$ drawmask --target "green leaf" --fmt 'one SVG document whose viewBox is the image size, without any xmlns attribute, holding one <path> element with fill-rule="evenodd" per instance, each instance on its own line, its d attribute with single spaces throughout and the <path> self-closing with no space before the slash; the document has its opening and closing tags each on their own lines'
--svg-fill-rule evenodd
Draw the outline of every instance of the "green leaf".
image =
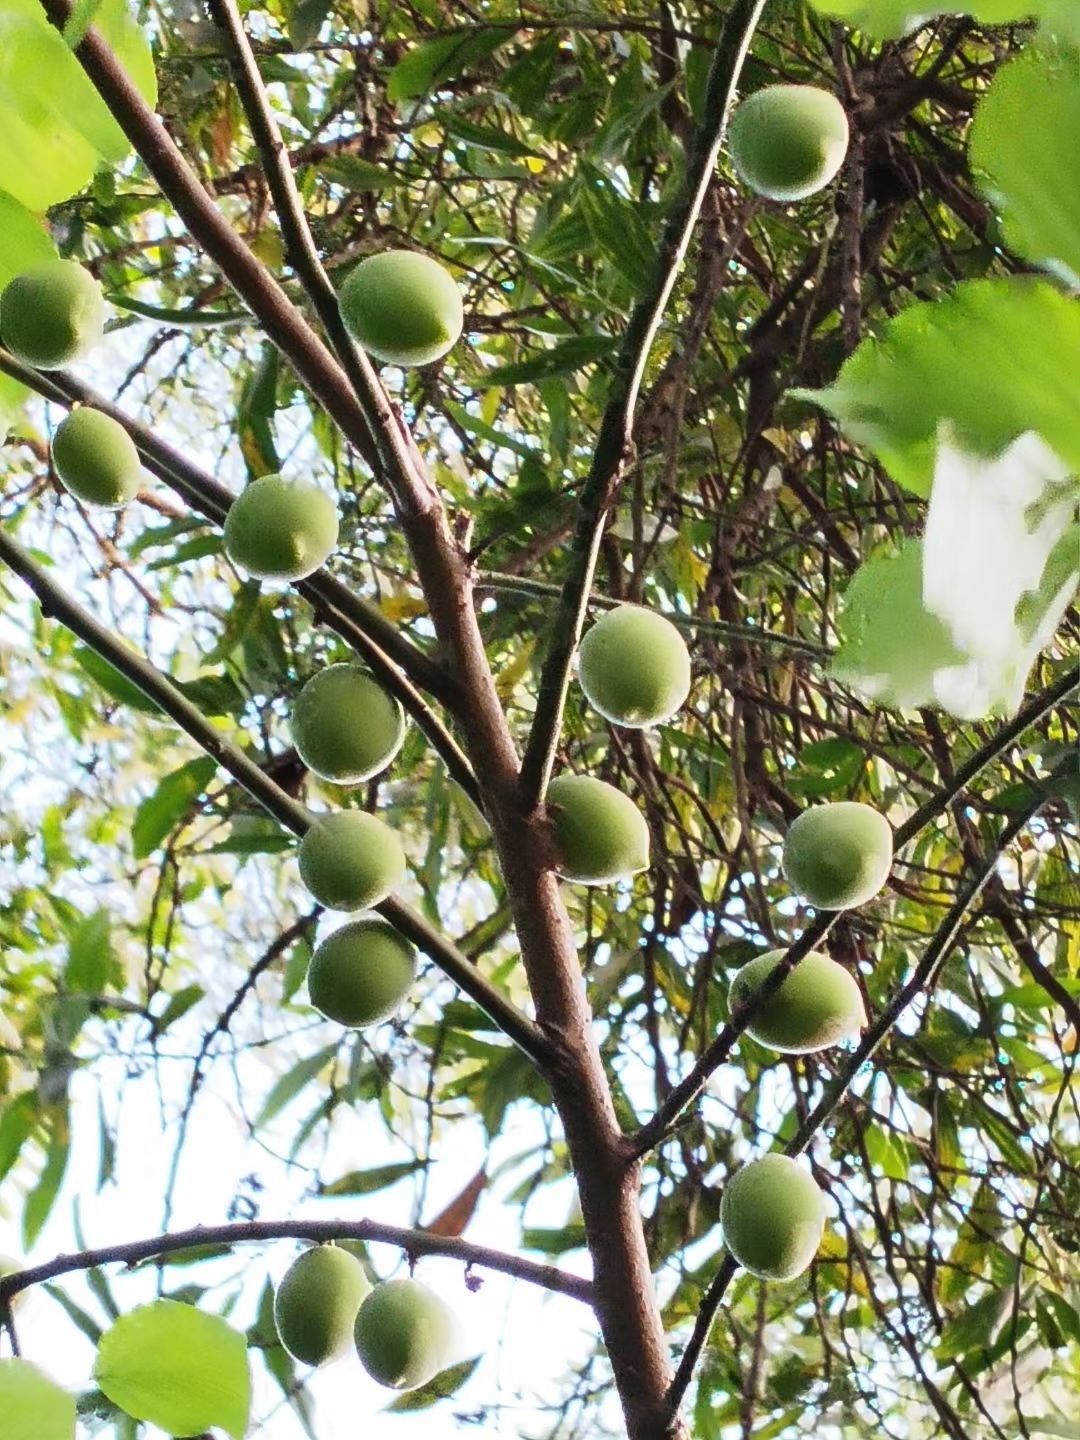
<svg viewBox="0 0 1080 1440">
<path fill-rule="evenodd" d="M 401 183 L 398 177 L 383 167 L 356 156 L 342 154 L 320 161 L 316 167 L 319 174 L 331 183 L 339 185 L 352 192 L 371 192 L 393 187 Z"/>
<path fill-rule="evenodd" d="M 55 258 L 57 251 L 49 233 L 40 220 L 11 195 L 0 189 L 0 287 L 4 286 L 11 278 L 34 265 Z"/>
<path fill-rule="evenodd" d="M 523 1248 L 540 1251 L 549 1256 L 557 1256 L 586 1246 L 586 1237 L 584 1225 L 580 1223 L 572 1223 L 560 1229 L 550 1228 L 531 1228 L 523 1230 L 521 1243 Z"/>
<path fill-rule="evenodd" d="M 18 1160 L 22 1147 L 33 1131 L 39 1120 L 39 1103 L 35 1091 L 26 1091 L 7 1104 L 0 1113 L 0 1183 L 5 1178 Z"/>
<path fill-rule="evenodd" d="M 133 851 L 136 859 L 147 858 L 188 812 L 194 802 L 205 790 L 216 771 L 216 761 L 207 756 L 192 760 L 164 777 L 150 796 L 143 800 L 137 809 L 132 831 Z"/>
<path fill-rule="evenodd" d="M 477 1356 L 447 1368 L 425 1384 L 400 1396 L 385 1408 L 388 1413 L 407 1413 L 427 1409 L 457 1392 L 473 1374 L 482 1357 Z"/>
<path fill-rule="evenodd" d="M 326 1196 L 359 1195 L 372 1193 L 387 1188 L 426 1167 L 427 1162 L 422 1159 L 379 1166 L 365 1171 L 350 1171 L 331 1183 L 319 1185 L 319 1194 Z"/>
<path fill-rule="evenodd" d="M 92 678 L 109 696 L 125 705 L 142 713 L 162 715 L 159 706 L 119 670 L 103 657 L 86 645 L 78 644 L 73 647 L 73 655 L 82 670 Z"/>
<path fill-rule="evenodd" d="M 111 941 L 111 914 L 103 909 L 94 913 L 79 923 L 69 939 L 68 958 L 64 979 L 67 988 L 75 992 L 100 994 L 108 987 L 115 965 L 115 957 Z"/>
<path fill-rule="evenodd" d="M 205 996 L 204 988 L 196 983 L 183 988 L 169 997 L 168 1003 L 160 1015 L 154 1018 L 152 1024 L 154 1038 L 159 1037 Z"/>
<path fill-rule="evenodd" d="M 330 0 L 300 0 L 291 7 L 287 24 L 287 31 L 290 44 L 294 50 L 303 51 L 317 40 L 320 31 L 330 11 Z"/>
<path fill-rule="evenodd" d="M 1078 21 L 1075 11 L 1068 9 L 1073 0 L 966 0 L 950 0 L 944 4 L 931 3 L 927 0 L 812 0 L 812 4 L 823 13 L 839 17 L 877 39 L 889 39 L 900 36 L 941 14 L 967 14 L 987 24 L 999 25 L 1036 15 L 1042 17 L 1048 26 L 1063 33 L 1077 33 Z"/>
<path fill-rule="evenodd" d="M 3 1418 L 3 1440 L 74 1440 L 76 1421 L 75 1398 L 53 1383 L 34 1366 L 23 1359 L 0 1360 L 0 1414 Z"/>
<path fill-rule="evenodd" d="M 909 1172 L 910 1154 L 907 1144 L 903 1137 L 876 1124 L 870 1124 L 865 1131 L 866 1148 L 874 1176 L 902 1182 L 907 1180 Z"/>
<path fill-rule="evenodd" d="M 993 1290 L 965 1308 L 960 1314 L 946 1323 L 934 1352 L 935 1362 L 940 1363 L 963 1356 L 994 1342 L 1012 1311 L 1015 1289 L 1011 1284 L 1000 1289 Z"/>
<path fill-rule="evenodd" d="M 58 1106 L 51 1110 L 48 1124 L 49 1136 L 44 1165 L 35 1185 L 26 1198 L 23 1214 L 23 1242 L 25 1250 L 31 1250 L 52 1210 L 66 1171 L 70 1150 L 70 1123 L 66 1108 Z"/>
<path fill-rule="evenodd" d="M 526 361 L 507 364 L 488 371 L 479 384 L 485 387 L 510 386 L 573 373 L 595 363 L 611 354 L 618 342 L 612 337 L 599 335 L 574 336 Z"/>
<path fill-rule="evenodd" d="M 1080 160 L 1073 146 L 1061 143 L 1061 137 L 1080 132 L 1080 53 L 1070 48 L 1049 53 L 1030 46 L 1020 58 L 1000 69 L 977 108 L 970 135 L 969 152 L 971 164 L 987 173 L 982 188 L 999 214 L 1007 244 L 1019 254 L 1062 275 L 1072 286 L 1080 283 Z"/>
<path fill-rule="evenodd" d="M 391 69 L 386 86 L 387 99 L 392 103 L 426 94 L 434 88 L 488 57 L 512 39 L 516 31 L 510 27 L 495 29 L 470 30 L 459 34 L 440 36 L 417 44 Z"/>
<path fill-rule="evenodd" d="M 167 1299 L 139 1307 L 116 1321 L 100 1342 L 92 1374 L 105 1395 L 135 1419 L 146 1420 L 177 1437 L 195 1436 L 215 1425 L 241 1440 L 247 1427 L 250 1405 L 250 1382 L 245 1337 L 216 1316 Z"/>
<path fill-rule="evenodd" d="M 59 1304 L 78 1329 L 96 1346 L 102 1335 L 102 1326 L 84 1309 L 80 1306 L 59 1286 L 46 1282 L 43 1287 L 50 1297 Z"/>
<path fill-rule="evenodd" d="M 334 1044 L 326 1047 L 315 1054 L 298 1062 L 282 1077 L 276 1082 L 266 1100 L 255 1122 L 255 1129 L 259 1129 L 272 1119 L 312 1080 L 336 1057 L 338 1046 Z"/>
<path fill-rule="evenodd" d="M 1080 371 L 1080 311 L 1071 299 L 1044 282 L 1023 276 L 963 283 L 944 299 L 910 306 L 885 326 L 879 337 L 865 339 L 843 365 L 835 383 L 824 390 L 788 392 L 818 404 L 834 416 L 849 438 L 872 449 L 896 481 L 920 496 L 928 495 L 934 474 L 942 421 L 949 421 L 953 446 L 964 452 L 993 460 L 1022 435 L 1034 430 L 1070 471 L 1080 470 L 1080 418 L 1071 377 Z"/>
</svg>

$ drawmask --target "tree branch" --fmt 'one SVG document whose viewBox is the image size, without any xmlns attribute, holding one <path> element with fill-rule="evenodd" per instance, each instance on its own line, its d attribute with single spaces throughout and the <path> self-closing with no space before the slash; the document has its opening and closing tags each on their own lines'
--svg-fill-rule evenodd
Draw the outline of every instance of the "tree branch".
<svg viewBox="0 0 1080 1440">
<path fill-rule="evenodd" d="M 301 838 L 313 820 L 306 807 L 278 787 L 251 758 L 231 743 L 167 677 L 105 629 L 67 594 L 61 582 L 42 571 L 24 550 L 0 526 L 0 560 L 23 579 L 37 597 L 44 615 L 57 619 L 147 695 L 284 828 Z M 443 970 L 542 1071 L 547 1072 L 553 1062 L 553 1050 L 535 1022 L 518 1010 L 453 944 L 408 905 L 391 898 L 374 907 Z"/>
<path fill-rule="evenodd" d="M 592 1282 L 567 1272 L 460 1239 L 433 1235 L 421 1229 L 411 1229 L 368 1221 L 317 1221 L 287 1220 L 242 1222 L 213 1227 L 200 1226 L 139 1241 L 121 1243 L 58 1256 L 53 1261 L 0 1276 L 0 1309 L 22 1290 L 64 1274 L 97 1268 L 108 1263 L 123 1263 L 130 1267 L 148 1259 L 201 1247 L 254 1243 L 291 1238 L 323 1243 L 338 1239 L 382 1243 L 398 1247 L 411 1259 L 432 1255 L 459 1260 L 468 1267 L 476 1266 L 505 1274 L 590 1305 L 594 1303 Z"/>
<path fill-rule="evenodd" d="M 543 801 L 559 742 L 574 652 L 578 644 L 597 563 L 605 519 L 614 501 L 634 448 L 633 434 L 636 406 L 649 354 L 675 284 L 723 144 L 728 110 L 765 0 L 734 0 L 726 14 L 709 72 L 702 118 L 692 138 L 684 186 L 666 221 L 650 289 L 634 307 L 619 351 L 610 396 L 602 417 L 590 471 L 582 491 L 578 522 L 560 606 L 551 627 L 548 652 L 541 674 L 535 713 L 521 770 L 526 807 Z"/>
</svg>

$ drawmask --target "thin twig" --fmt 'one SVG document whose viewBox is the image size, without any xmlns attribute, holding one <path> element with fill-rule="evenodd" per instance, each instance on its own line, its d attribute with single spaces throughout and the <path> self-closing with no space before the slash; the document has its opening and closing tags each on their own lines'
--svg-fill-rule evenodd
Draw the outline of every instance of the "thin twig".
<svg viewBox="0 0 1080 1440">
<path fill-rule="evenodd" d="M 65 592 L 61 582 L 50 577 L 0 526 L 0 560 L 23 579 L 38 598 L 43 614 L 58 620 L 118 670 L 174 720 L 212 758 L 283 827 L 300 838 L 313 821 L 306 807 L 282 790 L 249 756 L 232 744 L 168 678 L 103 627 Z M 392 898 L 374 908 L 404 933 L 446 973 L 541 1070 L 547 1070 L 553 1052 L 540 1028 L 504 996 L 468 958 L 412 908 Z"/>
<path fill-rule="evenodd" d="M 634 307 L 619 351 L 610 396 L 602 416 L 590 472 L 581 493 L 579 517 L 560 605 L 551 628 L 547 655 L 541 674 L 535 713 L 521 770 L 526 809 L 543 801 L 558 747 L 573 656 L 580 636 L 596 566 L 605 521 L 632 456 L 635 413 L 647 361 L 683 261 L 708 188 L 712 181 L 726 129 L 727 113 L 765 0 L 734 0 L 726 15 L 709 71 L 702 119 L 693 134 L 683 188 L 667 218 L 649 291 Z"/>
<path fill-rule="evenodd" d="M 242 1222 L 163 1234 L 151 1238 L 60 1255 L 49 1262 L 0 1276 L 0 1306 L 24 1289 L 68 1273 L 94 1269 L 114 1262 L 132 1267 L 145 1260 L 197 1248 L 230 1246 L 242 1243 L 262 1243 L 276 1239 L 298 1239 L 321 1243 L 337 1240 L 383 1243 L 398 1247 L 410 1257 L 440 1256 L 461 1261 L 468 1267 L 481 1267 L 520 1279 L 590 1305 L 594 1303 L 592 1282 L 571 1273 L 460 1239 L 433 1235 L 422 1229 L 410 1229 L 367 1220 L 353 1221 L 330 1220 L 324 1221 L 287 1220 Z"/>
</svg>

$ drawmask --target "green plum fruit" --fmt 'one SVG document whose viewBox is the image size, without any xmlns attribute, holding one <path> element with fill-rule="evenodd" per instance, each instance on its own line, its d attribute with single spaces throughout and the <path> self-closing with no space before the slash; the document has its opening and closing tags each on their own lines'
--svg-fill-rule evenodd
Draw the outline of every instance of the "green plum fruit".
<svg viewBox="0 0 1080 1440">
<path fill-rule="evenodd" d="M 361 347 L 380 360 L 403 368 L 427 365 L 445 355 L 460 338 L 464 321 L 462 299 L 456 282 L 438 262 L 423 254 L 405 250 L 390 250 L 368 256 L 349 274 L 339 294 L 340 309 L 346 328 Z"/>
<path fill-rule="evenodd" d="M 397 832 L 377 817 L 361 810 L 346 810 L 320 817 L 314 821 L 300 842 L 298 860 L 301 878 L 315 900 L 330 909 L 352 911 L 371 908 L 387 897 L 403 879 L 406 867 L 406 856 Z"/>
<path fill-rule="evenodd" d="M 397 755 L 405 736 L 405 716 L 397 700 L 385 692 L 361 667 L 346 662 L 325 667 L 306 682 L 295 699 L 291 716 L 292 738 L 302 761 L 317 776 L 340 785 L 354 785 L 381 773 Z"/>
<path fill-rule="evenodd" d="M 683 638 L 672 623 L 654 611 L 634 605 L 622 605 L 605 613 L 585 634 L 579 649 L 579 681 L 590 703 L 611 723 L 630 728 L 644 728 L 668 721 L 682 705 L 689 692 L 691 680 L 690 656 Z"/>
<path fill-rule="evenodd" d="M 87 505 L 111 509 L 121 508 L 135 498 L 141 483 L 141 461 L 135 445 L 122 425 L 104 413 L 85 405 L 73 410 L 57 428 L 52 445 L 53 464 L 59 478 L 69 492 Z"/>
<path fill-rule="evenodd" d="M 795 891 L 817 909 L 840 910 L 860 907 L 883 889 L 892 867 L 893 853 L 892 829 L 887 819 L 866 803 L 845 801 L 820 805 L 804 811 L 791 825 L 785 838 L 782 859 L 783 875 Z"/>
<path fill-rule="evenodd" d="M 399 1279 L 377 1285 L 362 1303 L 355 1325 L 355 1344 L 364 1368 L 379 1383 L 395 1389 L 408 1390 L 425 1384 L 446 1367 L 454 1338 L 454 1316 L 442 1300 L 430 1290 L 411 1279 Z"/>
<path fill-rule="evenodd" d="M 297 1360 L 315 1367 L 336 1359 L 347 1351 L 353 1339 L 353 1329 L 359 1309 L 371 1286 L 359 1261 L 347 1251 L 326 1243 L 305 1251 L 287 1271 L 277 1289 L 274 1300 L 274 1320 L 278 1336 L 285 1349 Z"/>
<path fill-rule="evenodd" d="M 84 357 L 102 338 L 105 315 L 105 302 L 100 285 L 90 273 L 75 261 L 53 260 L 37 265 L 11 279 L 0 295 L 0 339 L 14 355 L 28 365 L 45 370 L 62 368 Z"/>
<path fill-rule="evenodd" d="M 349 1028 L 362 1028 L 386 1019 L 397 1010 L 412 984 L 416 970 L 416 953 L 412 944 L 391 925 L 377 916 L 365 916 L 340 927 L 320 943 L 312 955 L 307 978 L 311 1004 L 327 1018 Z"/>
<path fill-rule="evenodd" d="M 257 579 L 287 582 L 301 580 L 318 569 L 335 549 L 338 538 L 338 514 L 334 499 L 312 482 L 271 474 L 250 482 L 231 504 L 224 524 L 224 544 L 227 555 L 235 565 Z"/>
<path fill-rule="evenodd" d="M 605 884 L 630 877 L 648 868 L 650 840 L 648 825 L 640 809 L 630 798 L 608 783 L 589 776 L 563 775 L 553 780 L 548 787 L 547 803 L 551 817 L 560 873 L 566 879 L 585 884 Z"/>
<path fill-rule="evenodd" d="M 860 988 L 849 971 L 826 955 L 813 951 L 805 956 L 783 982 L 777 992 L 756 1012 L 746 1031 L 762 1045 L 783 1053 L 811 1053 L 858 1035 L 867 1022 Z M 748 1004 L 765 979 L 785 956 L 786 951 L 776 948 L 750 961 L 733 976 L 729 991 L 729 1003 L 733 1016 Z"/>
<path fill-rule="evenodd" d="M 820 191 L 834 179 L 843 164 L 849 141 L 849 126 L 843 107 L 833 94 L 809 85 L 779 84 L 760 89 L 739 104 L 731 118 L 728 135 L 729 152 L 737 174 L 755 193 L 780 202 L 798 201 Z"/>
<path fill-rule="evenodd" d="M 826 1217 L 825 1197 L 809 1172 L 791 1158 L 777 1153 L 767 1154 L 739 1168 L 728 1180 L 723 1191 L 719 1213 L 726 1246 L 734 1258 L 750 1273 L 762 1279 L 791 1280 L 807 1270 L 820 1245 Z"/>
</svg>

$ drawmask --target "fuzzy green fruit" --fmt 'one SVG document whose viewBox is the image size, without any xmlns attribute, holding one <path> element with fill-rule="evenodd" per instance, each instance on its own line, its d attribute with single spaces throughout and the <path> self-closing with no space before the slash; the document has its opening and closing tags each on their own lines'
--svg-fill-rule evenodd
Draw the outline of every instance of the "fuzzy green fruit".
<svg viewBox="0 0 1080 1440">
<path fill-rule="evenodd" d="M 338 511 L 332 498 L 316 484 L 271 473 L 248 484 L 231 505 L 224 524 L 224 546 L 230 561 L 253 577 L 266 580 L 289 581 L 301 580 L 318 569 L 335 549 L 338 537 Z"/>
<path fill-rule="evenodd" d="M 629 728 L 644 728 L 668 721 L 686 700 L 691 681 L 690 655 L 681 635 L 671 622 L 653 611 L 638 606 L 623 605 L 604 614 L 583 637 L 579 653 L 579 681 L 589 701 L 609 722 Z"/>
<path fill-rule="evenodd" d="M 321 1245 L 304 1252 L 287 1271 L 276 1291 L 274 1302 L 274 1322 L 281 1344 L 296 1360 L 315 1366 L 337 1359 L 349 1348 L 358 1311 L 371 1286 L 359 1261 L 349 1252 L 331 1245 Z"/>
<path fill-rule="evenodd" d="M 826 1216 L 825 1197 L 811 1175 L 794 1160 L 781 1154 L 768 1154 L 743 1166 L 728 1179 L 721 1198 L 720 1217 L 725 1243 L 734 1258 L 752 1274 L 762 1279 L 791 1280 L 807 1269 L 820 1246 Z"/>
<path fill-rule="evenodd" d="M 747 1033 L 760 1043 L 782 1053 L 811 1053 L 857 1035 L 867 1022 L 860 988 L 850 973 L 829 957 L 812 951 L 802 959 L 747 1027 Z M 729 1005 L 733 1015 L 747 1004 L 787 952 L 777 948 L 750 961 L 734 975 L 729 990 Z"/>
<path fill-rule="evenodd" d="M 565 775 L 553 780 L 548 787 L 547 798 L 559 860 L 559 871 L 566 879 L 585 884 L 604 884 L 627 878 L 648 868 L 650 836 L 646 821 L 638 806 L 628 797 L 611 785 L 593 777 Z"/>
<path fill-rule="evenodd" d="M 789 202 L 804 199 L 828 185 L 842 167 L 849 142 L 849 127 L 843 107 L 833 94 L 812 86 L 783 84 L 762 88 L 743 101 L 734 112 L 729 125 L 728 144 L 732 162 L 738 175 L 752 190 L 774 201 Z"/>
<path fill-rule="evenodd" d="M 403 367 L 423 366 L 444 356 L 459 339 L 464 321 L 461 294 L 451 275 L 434 259 L 413 251 L 393 250 L 367 256 L 348 276 L 339 295 L 341 314 L 348 331 L 363 349 L 384 362 Z"/>
<path fill-rule="evenodd" d="M 141 461 L 133 441 L 118 422 L 102 412 L 84 406 L 73 410 L 56 430 L 52 447 L 53 465 L 62 483 L 71 494 L 88 505 L 112 509 L 121 508 L 135 498 L 141 483 Z"/>
<path fill-rule="evenodd" d="M 329 666 L 308 680 L 295 699 L 291 717 L 292 736 L 301 760 L 318 777 L 342 785 L 356 784 L 382 772 L 397 755 L 405 736 L 405 716 L 396 699 L 385 692 L 361 667 L 346 663 Z"/>
<path fill-rule="evenodd" d="M 449 1309 L 437 1295 L 411 1279 L 400 1279 L 377 1285 L 362 1304 L 355 1325 L 355 1343 L 363 1366 L 376 1381 L 391 1388 L 409 1390 L 425 1384 L 446 1367 L 454 1336 L 454 1318 Z"/>
<path fill-rule="evenodd" d="M 782 860 L 783 875 L 795 891 L 817 909 L 838 910 L 860 907 L 879 893 L 888 879 L 893 859 L 892 830 L 886 818 L 865 803 L 845 801 L 821 805 L 803 812 L 791 825 L 785 838 Z"/>
<path fill-rule="evenodd" d="M 405 853 L 397 832 L 377 817 L 360 810 L 347 810 L 321 817 L 312 824 L 302 839 L 298 851 L 299 870 L 304 884 L 319 903 L 331 909 L 349 911 L 371 908 L 387 897 L 403 879 L 406 867 Z"/>
<path fill-rule="evenodd" d="M 367 916 L 342 926 L 319 944 L 311 959 L 307 979 L 311 1004 L 327 1018 L 349 1028 L 363 1028 L 385 1019 L 397 1010 L 413 982 L 416 968 L 416 952 L 411 943 L 387 922 L 376 916 Z"/>
<path fill-rule="evenodd" d="M 104 328 L 105 304 L 100 285 L 88 271 L 74 261 L 54 260 L 35 266 L 11 279 L 0 296 L 0 337 L 11 352 L 26 364 L 45 370 L 62 368 L 82 358 L 100 341 Z"/>
</svg>

